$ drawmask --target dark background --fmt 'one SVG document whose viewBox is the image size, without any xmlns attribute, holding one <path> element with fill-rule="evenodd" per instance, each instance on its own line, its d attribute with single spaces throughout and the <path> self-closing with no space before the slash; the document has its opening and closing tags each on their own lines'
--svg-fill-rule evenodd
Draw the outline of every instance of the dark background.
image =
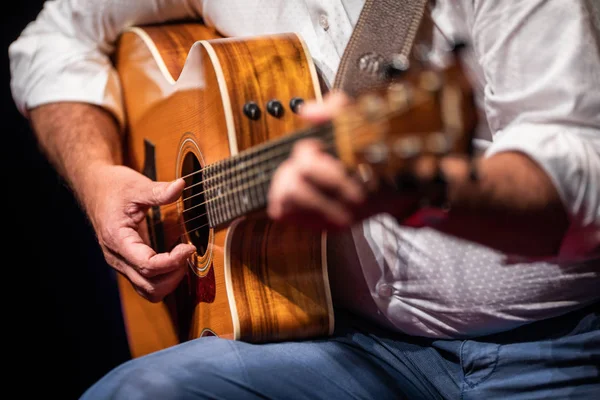
<svg viewBox="0 0 600 400">
<path fill-rule="evenodd" d="M 1 36 L 2 40 L 2 145 L 2 199 L 4 204 L 3 233 L 4 241 L 2 259 L 4 311 L 2 331 L 7 339 L 4 343 L 5 366 L 15 378 L 4 379 L 4 390 L 20 393 L 17 397 L 41 395 L 63 399 L 76 399 L 92 383 L 129 356 L 114 273 L 105 263 L 92 231 L 71 194 L 39 151 L 27 121 L 18 113 L 11 96 L 8 48 L 29 22 L 33 20 L 42 9 L 44 0 L 21 0 L 2 6 Z"/>
</svg>

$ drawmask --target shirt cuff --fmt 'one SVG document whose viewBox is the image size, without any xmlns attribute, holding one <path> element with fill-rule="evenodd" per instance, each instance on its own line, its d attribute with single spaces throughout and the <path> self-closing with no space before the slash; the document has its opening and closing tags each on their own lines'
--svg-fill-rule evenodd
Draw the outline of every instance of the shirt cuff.
<svg viewBox="0 0 600 400">
<path fill-rule="evenodd" d="M 600 243 L 600 131 L 592 128 L 568 127 L 556 124 L 540 124 L 524 123 L 497 133 L 494 142 L 484 153 L 485 158 L 502 152 L 513 151 L 520 152 L 528 156 L 544 170 L 554 185 L 569 215 L 570 226 L 564 238 L 558 255 L 559 259 L 583 259 L 599 255 Z"/>
</svg>

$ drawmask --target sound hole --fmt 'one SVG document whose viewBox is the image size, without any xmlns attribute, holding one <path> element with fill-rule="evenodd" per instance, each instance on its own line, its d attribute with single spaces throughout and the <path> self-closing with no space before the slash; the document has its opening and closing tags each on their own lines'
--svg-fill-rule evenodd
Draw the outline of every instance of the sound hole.
<svg viewBox="0 0 600 400">
<path fill-rule="evenodd" d="M 183 198 L 184 211 L 183 218 L 185 222 L 185 228 L 188 233 L 190 242 L 196 247 L 198 256 L 201 257 L 205 255 L 208 247 L 210 229 L 208 225 L 208 217 L 205 202 L 202 166 L 194 153 L 188 152 L 183 160 L 181 176 L 185 177 L 186 185 L 182 198 Z"/>
</svg>

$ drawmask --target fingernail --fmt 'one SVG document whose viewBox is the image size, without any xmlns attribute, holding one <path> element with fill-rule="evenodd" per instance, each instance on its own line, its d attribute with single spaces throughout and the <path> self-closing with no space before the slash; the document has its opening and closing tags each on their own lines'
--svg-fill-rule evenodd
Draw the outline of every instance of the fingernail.
<svg viewBox="0 0 600 400">
<path fill-rule="evenodd" d="M 174 186 L 178 185 L 183 179 L 184 178 L 179 178 L 170 182 L 167 188 L 167 190 L 171 190 Z"/>
</svg>

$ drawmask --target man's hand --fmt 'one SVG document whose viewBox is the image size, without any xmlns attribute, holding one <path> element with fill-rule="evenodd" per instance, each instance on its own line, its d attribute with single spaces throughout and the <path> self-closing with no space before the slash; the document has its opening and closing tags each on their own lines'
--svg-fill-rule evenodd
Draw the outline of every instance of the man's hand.
<svg viewBox="0 0 600 400">
<path fill-rule="evenodd" d="M 185 184 L 182 179 L 171 182 L 155 182 L 129 168 L 122 166 L 107 165 L 97 168 L 93 188 L 94 197 L 83 200 L 93 225 L 106 260 L 114 268 L 128 278 L 140 295 L 152 302 L 158 302 L 175 289 L 186 272 L 186 260 L 195 250 L 195 246 L 188 244 L 180 244 L 167 253 L 157 253 L 150 247 L 145 217 L 150 207 L 166 205 L 175 201 L 181 194 Z"/>
<path fill-rule="evenodd" d="M 333 230 L 347 228 L 356 222 L 380 212 L 387 212 L 397 216 L 405 216 L 416 209 L 417 199 L 412 195 L 396 193 L 390 188 L 381 190 L 373 196 L 358 176 L 350 172 L 343 163 L 326 152 L 324 144 L 314 139 L 304 139 L 295 145 L 290 157 L 280 165 L 273 178 L 269 192 L 267 211 L 270 218 L 277 221 L 298 224 L 308 228 Z M 332 92 L 327 95 L 322 103 L 308 102 L 301 108 L 301 116 L 311 123 L 317 124 L 331 119 L 342 110 L 349 100 L 343 93 Z"/>
<path fill-rule="evenodd" d="M 471 181 L 469 161 L 460 157 L 448 156 L 439 160 L 440 169 L 448 184 L 446 196 L 451 208 L 434 228 L 440 231 L 508 253 L 531 257 L 552 257 L 556 255 L 569 223 L 567 213 L 551 180 L 535 161 L 518 152 L 503 152 L 488 158 L 477 159 L 478 180 Z M 357 177 L 348 172 L 342 163 L 324 151 L 324 147 L 318 141 L 304 140 L 296 144 L 290 158 L 281 165 L 274 175 L 269 192 L 268 215 L 274 220 L 294 223 L 318 229 L 330 229 L 348 228 L 357 221 L 379 213 L 390 213 L 402 224 L 419 209 L 420 201 L 418 193 L 403 193 L 390 188 L 378 189 L 376 193 L 370 193 Z M 327 121 L 340 113 L 349 100 L 341 93 L 330 93 L 322 103 L 310 102 L 303 106 L 301 114 L 308 122 L 317 123 Z M 431 164 L 426 157 L 414 163 L 407 172 L 418 182 L 425 183 L 433 176 Z"/>
<path fill-rule="evenodd" d="M 110 114 L 101 108 L 90 104 L 65 102 L 49 104 L 30 110 L 32 123 L 42 149 L 56 169 L 67 182 L 86 212 L 93 226 L 107 262 L 131 281 L 137 292 L 145 298 L 153 302 L 158 302 L 174 289 L 186 272 L 185 261 L 195 248 L 188 244 L 180 244 L 168 253 L 158 254 L 149 246 L 145 220 L 146 210 L 155 205 L 169 204 L 180 196 L 184 185 L 183 179 L 172 182 L 154 182 L 143 175 L 122 165 L 122 140 L 115 121 Z"/>
</svg>

